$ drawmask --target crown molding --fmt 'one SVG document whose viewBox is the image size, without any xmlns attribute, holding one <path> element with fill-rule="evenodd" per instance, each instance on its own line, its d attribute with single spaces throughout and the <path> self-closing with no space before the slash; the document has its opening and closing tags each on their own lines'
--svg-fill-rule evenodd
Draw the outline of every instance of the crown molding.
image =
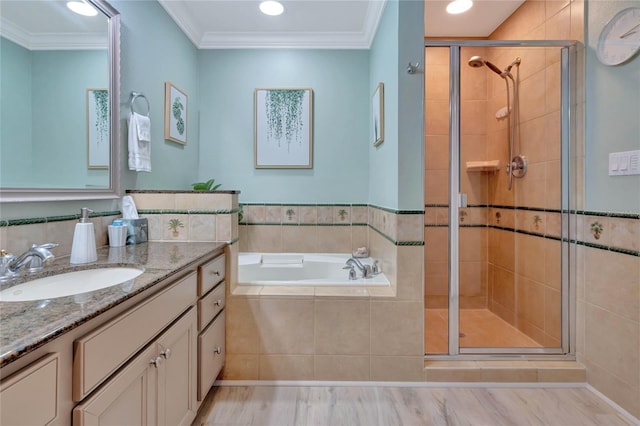
<svg viewBox="0 0 640 426">
<path fill-rule="evenodd" d="M 29 50 L 104 50 L 108 49 L 108 35 L 101 33 L 30 33 L 4 18 L 0 18 L 0 35 L 13 42 Z"/>
<path fill-rule="evenodd" d="M 203 30 L 199 28 L 197 24 L 191 19 L 189 10 L 183 2 L 172 0 L 158 0 L 159 3 L 178 26 L 197 48 L 200 48 L 200 41 L 203 36 Z"/>
<path fill-rule="evenodd" d="M 207 33 L 191 19 L 189 10 L 183 2 L 168 0 L 158 0 L 160 4 L 183 32 L 198 49 L 250 49 L 254 48 L 263 49 L 271 48 L 322 49 L 370 49 L 387 0 L 375 1 L 370 1 L 366 16 L 361 31 L 351 32 L 220 32 L 211 31 Z"/>
</svg>

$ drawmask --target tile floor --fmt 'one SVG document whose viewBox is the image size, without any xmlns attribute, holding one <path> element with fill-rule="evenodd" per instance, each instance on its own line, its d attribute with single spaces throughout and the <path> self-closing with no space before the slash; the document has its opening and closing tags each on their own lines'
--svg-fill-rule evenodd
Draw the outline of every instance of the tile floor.
<svg viewBox="0 0 640 426">
<path fill-rule="evenodd" d="M 202 426 L 237 425 L 285 426 L 289 425 L 330 426 L 347 425 L 351 426 L 400 425 L 404 426 L 443 425 L 542 425 L 548 426 L 601 425 L 613 426 L 634 424 L 586 388 L 465 388 L 385 387 L 333 387 L 271 386 L 222 386 L 211 391 L 192 425 Z"/>
<path fill-rule="evenodd" d="M 460 309 L 460 332 L 463 336 L 460 340 L 460 347 L 538 347 L 542 346 L 487 309 Z M 446 354 L 448 350 L 448 309 L 425 309 L 425 354 Z"/>
</svg>

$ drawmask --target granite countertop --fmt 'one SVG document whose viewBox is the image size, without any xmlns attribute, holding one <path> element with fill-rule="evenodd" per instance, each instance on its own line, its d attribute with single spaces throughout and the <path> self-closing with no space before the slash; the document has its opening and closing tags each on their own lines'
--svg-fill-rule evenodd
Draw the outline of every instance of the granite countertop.
<svg viewBox="0 0 640 426">
<path fill-rule="evenodd" d="M 98 249 L 98 261 L 90 264 L 70 265 L 68 256 L 59 258 L 42 272 L 31 276 L 33 279 L 53 274 L 97 267 L 124 266 L 144 268 L 144 272 L 134 279 L 121 284 L 94 291 L 71 296 L 36 301 L 20 302 L 0 302 L 0 367 L 7 365 L 29 352 L 73 329 L 115 306 L 148 289 L 163 280 L 199 262 L 214 251 L 227 245 L 220 242 L 149 242 L 141 244 L 114 248 L 106 246 Z M 0 284 L 0 291 L 20 283 L 23 279 Z"/>
</svg>

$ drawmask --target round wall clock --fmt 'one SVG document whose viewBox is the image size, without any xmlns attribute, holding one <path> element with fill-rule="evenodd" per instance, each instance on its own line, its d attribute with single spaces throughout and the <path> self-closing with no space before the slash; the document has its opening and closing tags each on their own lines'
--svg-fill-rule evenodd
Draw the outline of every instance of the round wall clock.
<svg viewBox="0 0 640 426">
<path fill-rule="evenodd" d="M 612 66 L 622 64 L 634 56 L 640 49 L 640 7 L 630 7 L 619 12 L 607 23 L 600 34 L 597 47 L 597 57 L 603 64 Z"/>
</svg>

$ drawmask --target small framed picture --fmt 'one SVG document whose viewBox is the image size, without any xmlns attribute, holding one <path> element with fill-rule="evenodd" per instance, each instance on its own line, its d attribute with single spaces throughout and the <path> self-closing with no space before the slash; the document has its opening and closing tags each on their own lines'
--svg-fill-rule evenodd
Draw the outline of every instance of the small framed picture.
<svg viewBox="0 0 640 426">
<path fill-rule="evenodd" d="M 169 82 L 165 82 L 165 139 L 184 145 L 187 145 L 187 127 L 188 95 Z"/>
<path fill-rule="evenodd" d="M 255 89 L 254 100 L 254 165 L 256 169 L 263 168 L 279 168 L 284 169 L 313 168 L 313 104 L 312 100 L 313 92 L 311 88 L 303 88 L 263 89 Z"/>
<path fill-rule="evenodd" d="M 374 92 L 372 99 L 372 113 L 373 135 L 373 146 L 379 146 L 384 140 L 384 86 L 381 81 Z"/>
<path fill-rule="evenodd" d="M 91 88 L 86 90 L 87 124 L 87 165 L 88 169 L 108 169 L 110 160 L 110 125 L 109 102 L 109 95 L 107 89 L 101 89 Z"/>
</svg>

